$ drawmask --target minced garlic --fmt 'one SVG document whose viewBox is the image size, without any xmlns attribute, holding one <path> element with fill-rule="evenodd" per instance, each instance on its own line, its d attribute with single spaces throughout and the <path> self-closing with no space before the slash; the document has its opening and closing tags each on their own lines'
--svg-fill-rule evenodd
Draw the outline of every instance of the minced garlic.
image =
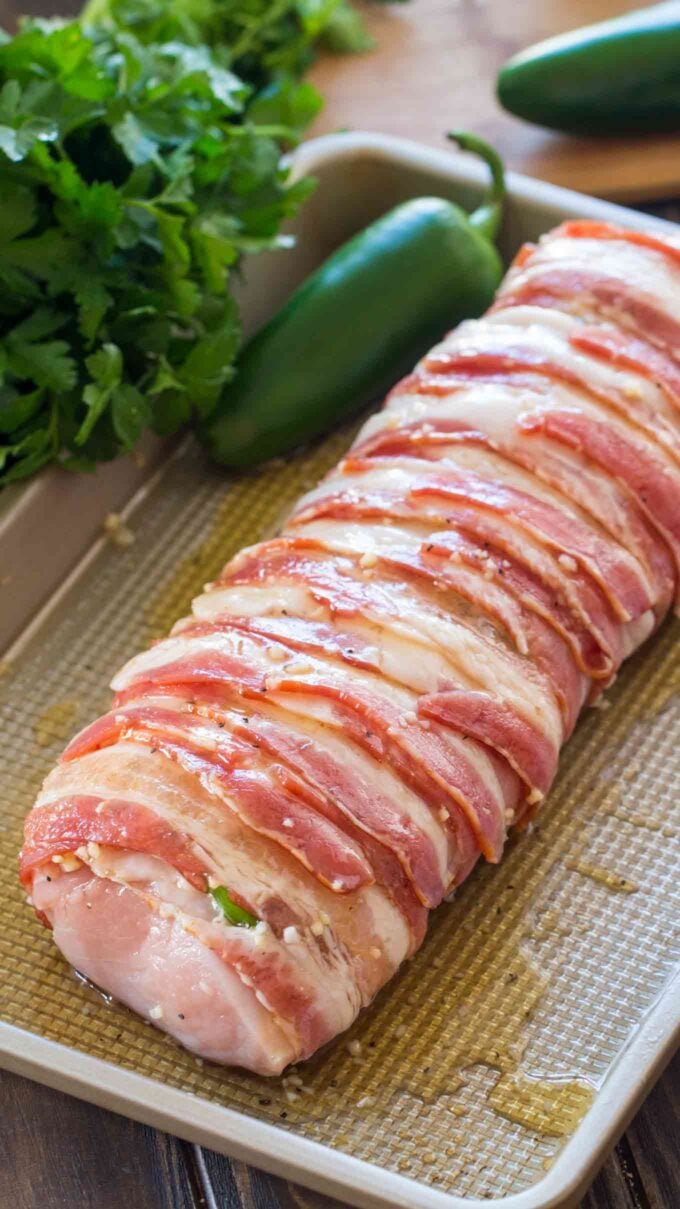
<svg viewBox="0 0 680 1209">
<path fill-rule="evenodd" d="M 69 872 L 74 871 L 80 868 L 82 863 L 75 853 L 67 853 L 65 854 L 55 854 L 52 858 L 53 863 L 60 865 L 64 872 Z"/>
<path fill-rule="evenodd" d="M 126 548 L 133 544 L 135 540 L 135 535 L 127 525 L 119 514 L 112 512 L 105 517 L 102 526 L 105 534 L 113 544 L 120 548 Z"/>
</svg>

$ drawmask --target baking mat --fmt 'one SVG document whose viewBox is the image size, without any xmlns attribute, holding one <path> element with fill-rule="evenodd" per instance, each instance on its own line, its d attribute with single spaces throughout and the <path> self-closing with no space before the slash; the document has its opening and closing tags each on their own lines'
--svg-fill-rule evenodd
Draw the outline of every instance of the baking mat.
<svg viewBox="0 0 680 1209">
<path fill-rule="evenodd" d="M 599 709 L 589 711 L 563 754 L 561 776 L 530 832 L 512 839 L 502 866 L 478 868 L 454 899 L 435 912 L 426 944 L 346 1036 L 282 1079 L 268 1080 L 202 1063 L 123 1008 L 106 1002 L 66 967 L 16 885 L 16 862 L 22 821 L 41 779 L 73 731 L 108 705 L 107 681 L 122 661 L 188 609 L 190 599 L 236 549 L 272 531 L 295 498 L 333 464 L 351 437 L 345 430 L 301 458 L 228 483 L 192 446 L 179 453 L 129 519 L 132 544 L 122 545 L 112 533 L 10 666 L 0 664 L 0 769 L 5 797 L 0 829 L 0 1019 L 450 1192 L 494 1200 L 539 1182 L 591 1104 L 611 1065 L 662 991 L 677 962 L 680 937 L 680 815 L 675 793 L 680 765 L 680 622 L 671 622 L 626 666 Z"/>
</svg>

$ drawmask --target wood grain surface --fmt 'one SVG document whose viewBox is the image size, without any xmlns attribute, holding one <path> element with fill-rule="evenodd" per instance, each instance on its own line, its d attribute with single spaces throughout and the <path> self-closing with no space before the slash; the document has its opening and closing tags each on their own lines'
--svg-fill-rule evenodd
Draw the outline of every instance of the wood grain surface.
<svg viewBox="0 0 680 1209">
<path fill-rule="evenodd" d="M 0 1074 L 0 1209 L 339 1209 L 340 1203 L 241 1164 L 9 1074 Z M 634 1121 L 604 1165 L 582 1203 L 580 1209 L 676 1209 L 680 1202 L 680 1163 L 678 1157 L 678 1127 L 680 1108 L 680 1055 L 662 1077 Z"/>
<path fill-rule="evenodd" d="M 623 139 L 585 139 L 558 135 L 527 124 L 503 112 L 495 99 L 494 82 L 499 67 L 513 52 L 547 36 L 644 6 L 639 0 L 501 0 L 411 0 L 408 4 L 363 5 L 367 22 L 376 39 L 375 50 L 356 56 L 325 56 L 313 69 L 312 78 L 328 100 L 311 133 L 324 133 L 340 128 L 367 129 L 405 136 L 441 147 L 445 130 L 456 128 L 471 129 L 495 144 L 510 168 L 581 191 L 622 200 L 677 196 L 680 191 L 680 135 L 646 136 Z"/>
<path fill-rule="evenodd" d="M 601 0 L 413 0 L 409 6 L 372 9 L 368 19 L 381 44 L 375 52 L 351 59 L 326 57 L 314 70 L 314 77 L 329 99 L 315 133 L 351 126 L 390 132 L 436 144 L 447 126 L 469 126 L 494 141 L 513 167 L 578 189 L 640 200 L 654 196 L 680 196 L 680 140 L 672 138 L 597 144 L 545 135 L 501 114 L 493 99 L 492 79 L 500 62 L 518 46 L 564 28 L 635 7 L 635 2 L 614 4 Z M 339 1203 L 262 1172 L 11 1075 L 0 1072 L 0 1209 L 339 1209 Z M 677 1209 L 680 1204 L 680 1057 L 669 1067 L 600 1171 L 580 1209 Z M 75 10 L 75 1 L 32 0 L 26 7 L 36 14 Z M 0 0 L 0 23 L 10 29 L 19 9 L 15 3 Z"/>
</svg>

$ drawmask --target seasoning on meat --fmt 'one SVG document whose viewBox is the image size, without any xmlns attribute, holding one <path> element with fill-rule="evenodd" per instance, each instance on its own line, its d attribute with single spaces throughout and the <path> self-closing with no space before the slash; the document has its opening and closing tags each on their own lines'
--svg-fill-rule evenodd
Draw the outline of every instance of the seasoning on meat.
<svg viewBox="0 0 680 1209">
<path fill-rule="evenodd" d="M 510 827 L 528 822 L 551 787 L 560 751 L 585 703 L 596 703 L 626 657 L 653 632 L 678 594 L 680 558 L 680 240 L 590 223 L 569 223 L 519 253 L 487 317 L 460 325 L 391 391 L 384 409 L 365 424 L 349 455 L 300 503 L 281 536 L 237 554 L 168 638 L 131 660 L 115 677 L 113 710 L 78 734 L 46 780 L 26 826 L 21 880 L 66 958 L 86 976 L 204 1057 L 271 1075 L 307 1057 L 348 1026 L 423 939 L 428 911 L 452 893 L 481 857 L 498 862 Z"/>
</svg>

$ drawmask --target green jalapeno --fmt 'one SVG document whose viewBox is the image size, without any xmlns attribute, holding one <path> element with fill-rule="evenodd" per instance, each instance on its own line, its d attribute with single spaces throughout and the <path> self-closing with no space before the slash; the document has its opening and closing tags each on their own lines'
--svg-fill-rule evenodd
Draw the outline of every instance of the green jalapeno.
<svg viewBox="0 0 680 1209">
<path fill-rule="evenodd" d="M 617 135 L 680 129 L 680 3 L 673 0 L 540 42 L 509 60 L 499 73 L 497 89 L 500 102 L 508 111 L 528 121 L 570 133 L 589 135 Z"/>
<path fill-rule="evenodd" d="M 216 409 L 204 424 L 201 435 L 211 455 L 225 466 L 244 467 L 284 453 L 318 435 L 376 397 L 416 360 L 429 346 L 464 318 L 478 315 L 490 305 L 503 272 L 500 257 L 492 242 L 499 225 L 504 194 L 503 168 L 497 153 L 472 135 L 451 134 L 461 147 L 478 153 L 491 168 L 492 182 L 480 208 L 470 216 L 460 207 L 440 197 L 424 197 L 403 203 L 370 225 L 331 255 L 297 290 L 283 308 L 249 342 L 240 356 L 236 378 L 225 390 Z"/>
<path fill-rule="evenodd" d="M 258 922 L 257 918 L 236 903 L 231 897 L 226 887 L 222 886 L 215 886 L 208 891 L 219 907 L 228 923 L 240 927 L 254 927 Z"/>
</svg>

